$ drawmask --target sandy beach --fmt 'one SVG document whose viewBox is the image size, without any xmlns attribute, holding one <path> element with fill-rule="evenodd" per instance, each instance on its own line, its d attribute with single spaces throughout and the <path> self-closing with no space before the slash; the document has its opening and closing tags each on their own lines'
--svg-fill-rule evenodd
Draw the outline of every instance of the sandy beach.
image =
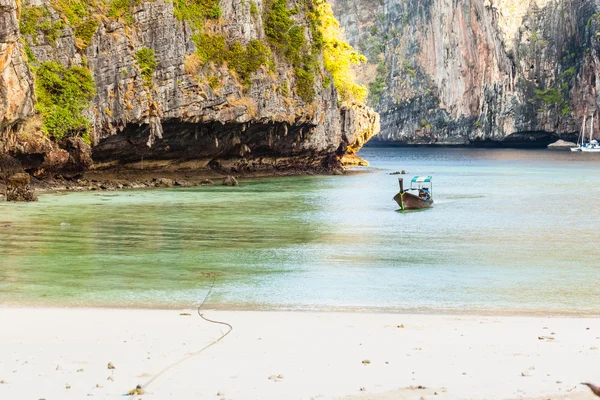
<svg viewBox="0 0 600 400">
<path fill-rule="evenodd" d="M 205 317 L 230 323 L 234 330 L 220 342 L 200 353 L 195 353 L 227 332 L 228 328 L 203 321 L 194 310 L 53 309 L 0 307 L 0 399 L 47 399 L 118 398 L 140 384 L 147 393 L 136 398 L 225 399 L 586 399 L 594 398 L 587 388 L 578 384 L 583 381 L 599 382 L 600 318 L 579 318 L 422 315 L 296 312 L 203 311 Z"/>
</svg>

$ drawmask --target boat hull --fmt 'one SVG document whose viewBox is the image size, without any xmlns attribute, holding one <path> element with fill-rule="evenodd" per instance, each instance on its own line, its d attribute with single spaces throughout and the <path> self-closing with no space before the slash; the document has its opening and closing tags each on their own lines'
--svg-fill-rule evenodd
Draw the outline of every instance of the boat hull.
<svg viewBox="0 0 600 400">
<path fill-rule="evenodd" d="M 393 199 L 397 202 L 401 209 L 406 210 L 414 210 L 430 208 L 433 204 L 433 200 L 424 200 L 414 195 L 407 192 L 402 193 L 398 193 Z"/>
</svg>

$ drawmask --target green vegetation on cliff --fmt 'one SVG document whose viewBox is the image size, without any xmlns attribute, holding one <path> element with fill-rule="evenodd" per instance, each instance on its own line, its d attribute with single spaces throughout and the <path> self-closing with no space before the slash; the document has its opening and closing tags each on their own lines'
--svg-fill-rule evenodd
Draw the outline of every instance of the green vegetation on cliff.
<svg viewBox="0 0 600 400">
<path fill-rule="evenodd" d="M 225 52 L 227 48 L 227 43 L 225 37 L 226 36 L 215 34 L 201 32 L 191 36 L 197 48 L 196 52 L 201 58 L 204 63 L 211 61 L 218 65 L 222 63 L 225 59 Z"/>
<path fill-rule="evenodd" d="M 135 53 L 136 62 L 139 68 L 140 68 L 141 74 L 148 87 L 152 87 L 152 82 L 153 74 L 157 65 L 157 61 L 155 57 L 154 50 L 147 48 L 142 48 Z"/>
<path fill-rule="evenodd" d="M 378 104 L 385 89 L 387 85 L 386 82 L 386 77 L 388 73 L 387 68 L 383 61 L 378 64 L 377 70 L 377 75 L 374 81 L 369 84 L 369 102 L 372 104 Z"/>
<path fill-rule="evenodd" d="M 272 0 L 265 18 L 265 32 L 270 43 L 293 65 L 297 81 L 296 87 L 298 95 L 306 102 L 314 101 L 315 91 L 316 75 L 320 73 L 320 68 L 317 59 L 322 54 L 324 67 L 332 76 L 340 97 L 341 101 L 364 101 L 368 92 L 365 87 L 355 83 L 354 72 L 350 66 L 366 62 L 366 58 L 358 53 L 347 43 L 341 39 L 341 31 L 338 23 L 333 14 L 330 4 L 325 0 L 307 0 L 304 4 L 304 12 L 309 16 L 309 25 L 312 41 L 307 40 L 308 33 L 306 27 L 297 24 L 294 18 L 300 11 L 297 7 L 290 9 L 287 4 L 287 0 Z M 328 76 L 320 76 L 324 83 L 328 81 Z"/>
<path fill-rule="evenodd" d="M 65 24 L 62 20 L 53 21 L 49 10 L 46 6 L 35 6 L 33 7 L 24 7 L 22 11 L 19 23 L 21 33 L 25 35 L 30 35 L 34 44 L 38 45 L 38 34 L 41 33 L 47 38 L 50 44 L 54 45 L 56 40 L 61 34 Z"/>
<path fill-rule="evenodd" d="M 98 27 L 98 21 L 94 19 L 90 18 L 76 25 L 74 31 L 75 37 L 81 41 L 80 48 L 85 48 L 90 45 L 92 39 Z"/>
<path fill-rule="evenodd" d="M 214 19 L 218 18 L 222 15 L 222 11 L 219 5 L 219 0 L 173 0 L 174 10 L 174 16 L 178 19 L 182 21 L 184 20 L 191 24 L 196 31 L 202 30 L 205 19 Z"/>
<path fill-rule="evenodd" d="M 293 67 L 296 78 L 296 92 L 306 103 L 310 103 L 314 102 L 316 75 L 319 72 L 316 60 L 317 50 L 306 41 L 306 27 L 295 23 L 293 17 L 299 13 L 298 8 L 288 9 L 287 0 L 272 0 L 268 6 L 268 10 L 265 17 L 264 30 L 268 40 L 272 47 L 276 49 Z M 309 0 L 308 5 L 312 4 Z"/>
<path fill-rule="evenodd" d="M 366 98 L 368 93 L 367 88 L 355 82 L 355 73 L 351 66 L 361 64 L 367 61 L 366 57 L 354 50 L 355 49 L 342 39 L 339 23 L 335 18 L 330 4 L 325 0 L 312 0 L 317 4 L 315 14 L 319 22 L 319 29 L 322 35 L 323 45 L 323 56 L 325 68 L 330 72 L 333 77 L 334 83 L 342 101 L 354 101 L 363 102 Z"/>
<path fill-rule="evenodd" d="M 270 49 L 262 44 L 259 40 L 252 39 L 245 48 L 240 42 L 235 42 L 228 50 L 225 56 L 229 66 L 235 71 L 245 85 L 251 85 L 251 75 L 255 72 L 262 66 L 268 66 L 272 63 L 271 58 L 272 57 Z"/>
<path fill-rule="evenodd" d="M 35 85 L 37 102 L 36 108 L 43 118 L 43 129 L 45 133 L 57 140 L 65 136 L 81 136 L 88 142 L 90 123 L 81 113 L 89 106 L 95 90 L 93 79 L 88 69 L 74 66 L 68 68 L 56 62 L 45 62 L 35 69 Z"/>
</svg>

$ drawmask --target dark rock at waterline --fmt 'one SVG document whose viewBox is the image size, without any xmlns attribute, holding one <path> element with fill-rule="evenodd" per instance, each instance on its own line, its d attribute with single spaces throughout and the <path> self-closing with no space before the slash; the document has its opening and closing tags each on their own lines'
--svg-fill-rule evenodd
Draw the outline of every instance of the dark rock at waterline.
<svg viewBox="0 0 600 400">
<path fill-rule="evenodd" d="M 28 202 L 39 201 L 33 190 L 29 188 L 9 188 L 7 191 L 6 200 L 14 202 Z"/>
<path fill-rule="evenodd" d="M 193 184 L 185 180 L 179 179 L 174 181 L 174 186 L 181 187 L 189 187 L 193 186 Z"/>
<path fill-rule="evenodd" d="M 214 185 L 214 181 L 213 181 L 210 179 L 205 179 L 199 183 L 201 184 L 199 185 L 205 186 L 210 185 Z"/>
<path fill-rule="evenodd" d="M 154 178 L 152 181 L 152 185 L 156 187 L 169 188 L 174 186 L 174 182 L 172 179 L 164 178 Z"/>
<path fill-rule="evenodd" d="M 23 173 L 18 173 L 11 176 L 8 181 L 6 192 L 6 200 L 16 202 L 28 202 L 37 201 L 38 199 L 33 190 L 30 186 L 30 178 L 29 174 Z"/>
<path fill-rule="evenodd" d="M 227 176 L 223 181 L 223 186 L 239 186 L 239 184 L 235 177 L 231 176 Z"/>
</svg>

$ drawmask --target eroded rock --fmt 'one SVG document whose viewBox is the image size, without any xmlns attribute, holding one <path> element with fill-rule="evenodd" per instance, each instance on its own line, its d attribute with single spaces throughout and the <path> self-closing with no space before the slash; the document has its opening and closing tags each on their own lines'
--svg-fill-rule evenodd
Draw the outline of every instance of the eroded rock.
<svg viewBox="0 0 600 400">
<path fill-rule="evenodd" d="M 30 186 L 30 178 L 29 174 L 25 173 L 18 173 L 11 176 L 8 181 L 6 192 L 6 200 L 14 202 L 30 202 L 37 201 L 38 199 L 34 191 Z"/>
<path fill-rule="evenodd" d="M 239 186 L 239 184 L 237 180 L 234 176 L 227 176 L 227 177 L 223 179 L 222 185 L 225 186 Z"/>
</svg>

